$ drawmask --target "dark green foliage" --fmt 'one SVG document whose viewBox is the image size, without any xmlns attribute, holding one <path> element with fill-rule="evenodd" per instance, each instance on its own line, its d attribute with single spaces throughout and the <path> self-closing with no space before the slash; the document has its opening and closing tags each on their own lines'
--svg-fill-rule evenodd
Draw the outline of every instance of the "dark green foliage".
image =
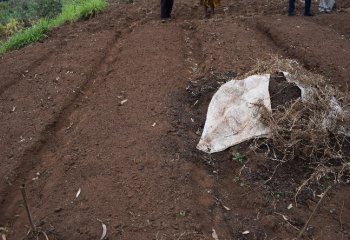
<svg viewBox="0 0 350 240">
<path fill-rule="evenodd" d="M 19 32 L 10 37 L 5 43 L 1 44 L 0 45 L 0 54 L 10 50 L 18 49 L 27 45 L 31 43 L 39 41 L 45 38 L 46 34 L 49 30 L 49 24 L 47 20 L 42 20 L 32 27 Z"/>
<path fill-rule="evenodd" d="M 36 19 L 45 18 L 51 19 L 55 17 L 61 12 L 62 6 L 61 0 L 34 0 L 32 5 L 33 13 L 35 13 Z"/>
<path fill-rule="evenodd" d="M 0 24 L 5 24 L 9 19 L 14 18 L 24 22 L 30 25 L 30 22 L 44 18 L 50 19 L 55 17 L 61 12 L 62 8 L 62 4 L 61 0 L 9 0 L 6 2 L 0 2 Z"/>
<path fill-rule="evenodd" d="M 86 19 L 92 17 L 97 14 L 105 10 L 107 6 L 107 0 L 66 0 L 61 12 L 58 16 L 52 19 L 49 19 L 46 17 L 34 22 L 32 26 L 28 28 L 19 30 L 19 31 L 13 34 L 4 42 L 0 42 L 0 55 L 9 51 L 23 47 L 34 42 L 40 41 L 45 38 L 47 33 L 52 29 L 59 26 L 65 22 L 76 21 L 80 19 Z M 12 28 L 16 29 L 18 21 L 14 18 L 11 18 L 11 28 L 6 25 L 4 30 L 12 29 Z M 0 25 L 0 32 L 3 27 L 5 26 Z M 51 1 L 49 0 L 39 0 L 42 1 Z"/>
</svg>

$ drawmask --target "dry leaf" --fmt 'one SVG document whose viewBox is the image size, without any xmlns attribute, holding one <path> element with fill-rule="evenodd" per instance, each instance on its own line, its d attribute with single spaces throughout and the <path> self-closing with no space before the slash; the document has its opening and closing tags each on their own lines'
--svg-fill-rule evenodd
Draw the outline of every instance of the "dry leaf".
<svg viewBox="0 0 350 240">
<path fill-rule="evenodd" d="M 246 235 L 250 233 L 251 232 L 247 230 L 247 231 L 242 232 L 243 235 Z"/>
<path fill-rule="evenodd" d="M 323 192 L 322 194 L 316 195 L 317 197 L 322 198 L 324 194 Z"/>
<path fill-rule="evenodd" d="M 129 100 L 125 99 L 121 101 L 120 104 L 122 105 L 128 101 Z"/>
<path fill-rule="evenodd" d="M 103 231 L 100 239 L 100 240 L 104 240 L 106 238 L 107 232 L 107 228 L 105 224 L 103 222 L 102 224 Z"/>
<path fill-rule="evenodd" d="M 219 240 L 218 236 L 214 228 L 212 228 L 212 236 L 215 240 Z"/>
<path fill-rule="evenodd" d="M 289 203 L 289 206 L 287 208 L 288 210 L 292 208 L 293 206 L 292 202 L 290 205 Z"/>
<path fill-rule="evenodd" d="M 156 125 L 156 123 L 154 123 L 153 122 L 152 127 L 155 127 Z"/>
<path fill-rule="evenodd" d="M 50 240 L 49 239 L 46 233 L 42 231 L 41 233 L 43 234 L 46 240 Z"/>
<path fill-rule="evenodd" d="M 224 205 L 222 206 L 228 211 L 232 210 L 231 209 Z"/>
<path fill-rule="evenodd" d="M 76 192 L 76 197 L 74 198 L 78 198 L 81 192 L 81 188 L 80 187 L 77 193 Z"/>
</svg>

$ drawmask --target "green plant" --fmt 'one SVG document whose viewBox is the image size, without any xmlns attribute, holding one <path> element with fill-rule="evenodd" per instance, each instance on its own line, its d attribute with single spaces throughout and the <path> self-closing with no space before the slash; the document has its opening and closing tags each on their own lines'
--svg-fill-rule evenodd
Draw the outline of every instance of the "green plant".
<svg viewBox="0 0 350 240">
<path fill-rule="evenodd" d="M 237 162 L 241 164 L 245 163 L 244 162 L 244 156 L 238 152 L 236 153 L 232 153 L 232 160 Z"/>
<path fill-rule="evenodd" d="M 238 176 L 234 176 L 233 181 L 236 182 L 240 182 L 240 177 Z"/>
<path fill-rule="evenodd" d="M 330 208 L 328 209 L 327 209 L 330 214 L 334 214 L 336 211 L 336 209 L 334 208 Z"/>
<path fill-rule="evenodd" d="M 104 11 L 107 6 L 107 1 L 105 0 L 86 0 L 84 1 L 70 2 L 64 5 L 61 14 L 50 23 L 51 28 L 52 27 L 56 27 L 64 23 L 65 22 L 72 21 L 76 21 L 80 19 L 86 19 L 92 17 L 101 12 Z"/>
<path fill-rule="evenodd" d="M 30 28 L 21 31 L 17 33 L 12 36 L 4 43 L 0 46 L 0 54 L 4 53 L 11 50 L 18 49 L 33 42 L 36 42 L 42 40 L 46 35 L 49 29 L 49 24 L 47 20 L 42 20 L 37 23 L 37 24 Z"/>
<path fill-rule="evenodd" d="M 20 31 L 12 36 L 6 41 L 0 45 L 0 54 L 16 49 L 20 48 L 29 44 L 35 42 L 39 41 L 45 38 L 47 33 L 53 28 L 57 27 L 64 23 L 68 21 L 76 21 L 80 19 L 84 19 L 92 17 L 101 12 L 107 7 L 107 0 L 80 0 L 78 1 L 66 0 L 61 13 L 58 16 L 51 20 L 43 19 L 40 20 L 31 27 L 27 29 Z M 50 2 L 49 0 L 34 0 L 37 1 L 45 1 Z M 23 0 L 11 0 L 14 1 L 25 1 Z"/>
<path fill-rule="evenodd" d="M 187 211 L 185 210 L 181 210 L 179 213 L 179 214 L 181 217 L 185 217 L 187 215 Z"/>
<path fill-rule="evenodd" d="M 201 136 L 203 131 L 204 130 L 200 127 L 196 130 L 196 134 L 199 136 Z"/>
<path fill-rule="evenodd" d="M 80 5 L 80 18 L 84 18 L 85 19 L 93 17 L 97 14 L 103 11 L 106 7 L 106 3 L 105 1 L 97 0 L 88 0 L 90 1 L 86 1 L 84 4 Z"/>
<path fill-rule="evenodd" d="M 6 3 L 0 2 L 0 11 L 3 10 L 5 10 L 7 7 Z"/>
<path fill-rule="evenodd" d="M 35 12 L 36 16 L 36 18 L 44 18 L 51 19 L 59 15 L 62 9 L 62 4 L 61 0 L 35 0 L 33 6 L 33 12 Z"/>
<path fill-rule="evenodd" d="M 250 185 L 242 179 L 241 180 L 240 176 L 234 176 L 233 181 L 238 184 L 239 184 L 240 187 L 245 188 L 243 187 L 250 188 Z"/>
<path fill-rule="evenodd" d="M 0 23 L 7 23 L 10 18 L 15 18 L 21 21 L 28 22 L 32 20 L 38 20 L 42 18 L 51 19 L 55 17 L 60 13 L 62 8 L 62 4 L 61 0 L 9 0 L 7 3 L 3 3 L 0 9 Z"/>
<path fill-rule="evenodd" d="M 277 192 L 272 192 L 272 194 L 275 198 L 279 199 L 283 197 L 284 195 L 284 193 L 279 191 L 275 191 Z"/>
<path fill-rule="evenodd" d="M 17 19 L 11 18 L 8 23 L 4 26 L 4 35 L 10 36 L 11 35 L 12 35 L 17 32 L 23 28 L 23 24 L 19 21 Z"/>
<path fill-rule="evenodd" d="M 0 37 L 4 35 L 5 35 L 5 26 L 1 24 L 0 25 Z"/>
<path fill-rule="evenodd" d="M 13 8 L 11 8 L 7 2 L 4 2 L 0 3 L 0 24 L 6 24 L 13 14 Z"/>
</svg>

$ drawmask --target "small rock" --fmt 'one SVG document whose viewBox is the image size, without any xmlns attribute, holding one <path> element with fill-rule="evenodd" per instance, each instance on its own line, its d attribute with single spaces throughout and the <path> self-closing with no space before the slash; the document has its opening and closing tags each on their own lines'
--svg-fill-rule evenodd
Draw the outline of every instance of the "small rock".
<svg viewBox="0 0 350 240">
<path fill-rule="evenodd" d="M 138 170 L 142 171 L 144 168 L 143 164 L 142 166 L 141 164 L 139 167 L 138 165 Z"/>
<path fill-rule="evenodd" d="M 63 209 L 62 207 L 58 207 L 54 209 L 54 212 L 57 213 L 61 212 Z"/>
</svg>

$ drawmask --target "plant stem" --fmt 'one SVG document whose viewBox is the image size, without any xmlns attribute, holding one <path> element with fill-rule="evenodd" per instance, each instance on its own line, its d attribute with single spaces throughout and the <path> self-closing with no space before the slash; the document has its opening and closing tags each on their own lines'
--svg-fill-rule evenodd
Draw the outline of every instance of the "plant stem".
<svg viewBox="0 0 350 240">
<path fill-rule="evenodd" d="M 306 230 L 310 222 L 317 210 L 321 203 L 323 199 L 326 195 L 327 193 L 331 188 L 331 186 L 329 186 L 322 195 L 322 196 L 315 207 L 309 218 L 305 224 L 303 228 L 298 235 L 296 239 L 296 240 L 300 239 Z"/>
<path fill-rule="evenodd" d="M 36 226 L 34 225 L 31 213 L 29 209 L 28 202 L 27 203 L 27 198 L 26 193 L 25 186 L 24 183 L 21 187 L 21 191 L 24 203 L 28 217 L 31 227 L 33 231 L 34 232 L 38 231 L 36 230 Z"/>
</svg>

